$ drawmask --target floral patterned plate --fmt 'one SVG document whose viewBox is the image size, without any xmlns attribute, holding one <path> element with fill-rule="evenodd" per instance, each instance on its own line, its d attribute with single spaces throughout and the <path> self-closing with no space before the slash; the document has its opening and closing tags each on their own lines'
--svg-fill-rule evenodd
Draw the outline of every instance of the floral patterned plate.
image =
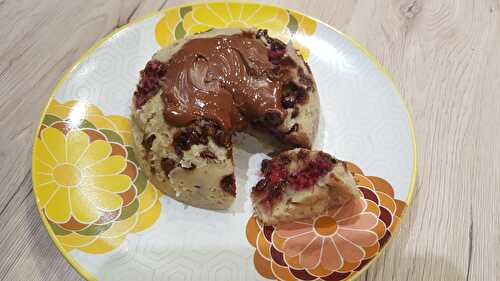
<svg viewBox="0 0 500 281">
<path fill-rule="evenodd" d="M 221 2 L 168 8 L 122 27 L 94 45 L 59 81 L 44 112 L 35 138 L 33 152 L 33 188 L 41 218 L 55 244 L 64 256 L 87 280 L 342 280 L 355 278 L 377 257 L 394 234 L 412 197 L 416 172 L 416 146 L 410 116 L 390 77 L 365 49 L 345 35 L 316 20 L 294 11 L 268 5 L 231 2 Z M 140 70 L 156 50 L 182 37 L 209 29 L 227 27 L 255 27 L 268 29 L 272 35 L 294 45 L 308 61 L 317 80 L 321 102 L 320 132 L 314 146 L 349 162 L 363 196 L 320 217 L 272 227 L 261 225 L 253 216 L 248 191 L 257 180 L 260 162 L 272 148 L 247 135 L 241 134 L 235 137 L 235 157 L 238 197 L 230 210 L 218 212 L 189 207 L 162 195 L 147 179 L 137 164 L 130 143 L 130 103 Z"/>
</svg>

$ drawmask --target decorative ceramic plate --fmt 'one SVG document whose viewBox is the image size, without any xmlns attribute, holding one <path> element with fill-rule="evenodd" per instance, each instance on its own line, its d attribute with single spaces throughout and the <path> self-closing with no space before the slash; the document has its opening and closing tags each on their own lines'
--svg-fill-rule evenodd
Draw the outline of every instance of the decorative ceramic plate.
<svg viewBox="0 0 500 281">
<path fill-rule="evenodd" d="M 350 38 L 319 21 L 294 11 L 267 5 L 229 2 L 191 5 L 166 9 L 122 27 L 94 45 L 59 81 L 45 110 L 34 142 L 33 161 L 33 185 L 40 215 L 53 241 L 64 256 L 86 279 L 111 280 L 340 280 L 355 278 L 379 255 L 393 236 L 412 197 L 416 172 L 416 146 L 409 114 L 390 77 L 368 52 Z M 316 78 L 321 102 L 320 129 L 313 148 L 322 149 L 350 162 L 350 167 L 364 196 L 317 218 L 273 227 L 260 225 L 252 215 L 249 190 L 257 180 L 260 161 L 273 149 L 242 133 L 235 137 L 235 156 L 238 197 L 231 209 L 223 212 L 206 210 L 187 206 L 161 194 L 147 179 L 138 166 L 132 150 L 129 113 L 132 95 L 139 78 L 138 74 L 156 50 L 186 36 L 209 29 L 226 27 L 255 27 L 268 29 L 271 34 L 295 45 L 307 60 Z"/>
</svg>

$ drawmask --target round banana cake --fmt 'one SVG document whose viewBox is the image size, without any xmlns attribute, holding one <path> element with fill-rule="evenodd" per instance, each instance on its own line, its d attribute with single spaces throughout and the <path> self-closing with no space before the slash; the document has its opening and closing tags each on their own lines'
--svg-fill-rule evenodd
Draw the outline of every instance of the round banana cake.
<svg viewBox="0 0 500 281">
<path fill-rule="evenodd" d="M 236 193 L 232 147 L 232 136 L 237 132 L 243 132 L 250 129 L 264 132 L 284 143 L 297 147 L 310 148 L 316 132 L 319 118 L 319 98 L 315 81 L 309 66 L 292 46 L 272 37 L 264 30 L 217 29 L 187 37 L 158 51 L 140 73 L 141 77 L 134 94 L 132 105 L 133 139 L 136 155 L 141 166 L 154 185 L 171 197 L 193 206 L 211 209 L 226 209 L 233 203 Z"/>
</svg>

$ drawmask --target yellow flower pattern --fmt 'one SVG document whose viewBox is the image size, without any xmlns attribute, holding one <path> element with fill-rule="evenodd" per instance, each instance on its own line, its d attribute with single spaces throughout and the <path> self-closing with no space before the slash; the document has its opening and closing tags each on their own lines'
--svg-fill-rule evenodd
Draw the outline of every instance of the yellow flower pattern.
<svg viewBox="0 0 500 281">
<path fill-rule="evenodd" d="M 276 37 L 287 43 L 291 41 L 295 48 L 297 48 L 306 60 L 309 55 L 309 50 L 300 44 L 293 38 L 298 34 L 305 36 L 309 36 L 313 35 L 316 29 L 316 22 L 305 16 L 295 12 L 276 7 L 259 4 L 233 3 L 224 2 L 226 3 L 214 3 L 196 4 L 192 6 L 187 6 L 176 9 L 170 9 L 166 10 L 161 20 L 157 23 L 155 31 L 157 41 L 162 47 L 182 38 L 187 35 L 191 35 L 214 28 L 257 28 L 268 29 L 271 36 Z"/>
<path fill-rule="evenodd" d="M 105 253 L 118 247 L 125 239 L 128 233 L 142 231 L 152 225 L 160 215 L 161 206 L 159 199 L 161 195 L 147 180 L 136 164 L 130 144 L 130 120 L 119 115 L 105 116 L 98 107 L 84 102 L 70 101 L 62 104 L 52 99 L 42 123 L 39 135 L 35 140 L 34 163 L 33 169 L 35 194 L 39 205 L 60 243 L 68 250 L 77 249 L 89 253 Z"/>
</svg>

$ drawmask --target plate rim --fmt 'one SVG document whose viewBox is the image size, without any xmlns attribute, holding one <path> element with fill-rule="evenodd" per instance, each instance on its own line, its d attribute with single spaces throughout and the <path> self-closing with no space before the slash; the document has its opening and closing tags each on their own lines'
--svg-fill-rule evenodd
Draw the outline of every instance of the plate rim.
<svg viewBox="0 0 500 281">
<path fill-rule="evenodd" d="M 323 21 L 315 17 L 294 9 L 269 3 L 250 1 L 248 2 L 227 0 L 225 1 L 191 2 L 173 6 L 165 7 L 159 10 L 150 12 L 127 23 L 113 30 L 95 42 L 87 49 L 65 70 L 57 81 L 50 94 L 46 104 L 42 112 L 34 135 L 32 149 L 32 169 L 31 174 L 33 194 L 38 213 L 49 236 L 60 253 L 73 268 L 86 280 L 98 280 L 68 253 L 57 239 L 42 211 L 34 188 L 35 184 L 35 180 L 33 168 L 35 163 L 34 150 L 35 152 L 35 141 L 40 132 L 42 122 L 50 104 L 63 84 L 83 61 L 95 52 L 95 50 L 119 32 L 153 17 L 162 14 L 166 11 L 172 9 L 178 9 L 189 6 L 218 3 L 237 3 L 245 5 L 255 4 L 292 11 L 302 16 L 309 18 L 339 34 L 365 55 L 389 81 L 404 108 L 408 122 L 412 144 L 412 152 L 413 160 L 408 193 L 404 199 L 409 208 L 415 192 L 416 180 L 418 169 L 417 165 L 418 161 L 417 144 L 414 125 L 409 105 L 405 100 L 399 89 L 393 77 L 379 60 L 363 45 L 350 35 Z M 351 276 L 349 280 L 355 280 L 362 274 L 369 269 L 378 258 L 384 254 L 386 249 L 391 243 L 397 235 L 394 235 L 366 265 L 362 269 Z M 401 221 L 405 217 L 408 207 L 401 213 Z M 395 234 L 399 233 L 401 224 L 396 227 Z"/>
</svg>

